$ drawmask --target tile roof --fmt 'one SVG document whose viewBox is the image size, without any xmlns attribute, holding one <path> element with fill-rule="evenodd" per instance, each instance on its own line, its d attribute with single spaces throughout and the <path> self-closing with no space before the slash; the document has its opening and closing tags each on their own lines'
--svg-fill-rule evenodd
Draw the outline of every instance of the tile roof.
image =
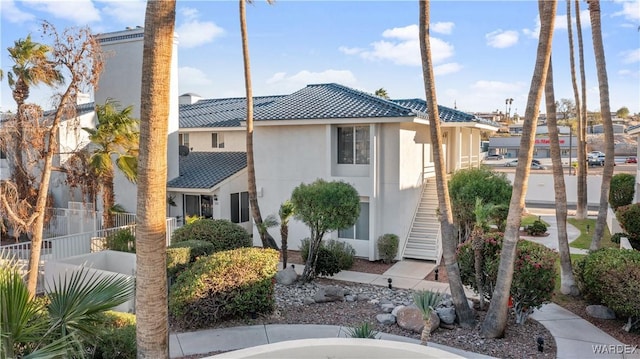
<svg viewBox="0 0 640 359">
<path fill-rule="evenodd" d="M 179 176 L 167 182 L 167 188 L 181 188 L 202 189 L 209 190 L 229 177 L 245 168 L 247 164 L 245 152 L 192 152 L 185 156 L 179 156 Z"/>
<path fill-rule="evenodd" d="M 224 99 L 207 99 L 201 100 L 193 104 L 183 104 L 179 106 L 179 128 L 208 127 L 240 127 L 240 121 L 246 120 L 246 98 L 226 98 Z M 285 96 L 265 96 L 261 97 L 254 97 L 254 113 L 260 108 L 271 103 Z"/>
<path fill-rule="evenodd" d="M 627 133 L 635 134 L 636 132 L 640 132 L 640 125 L 635 125 L 627 128 Z"/>
<path fill-rule="evenodd" d="M 341 85 L 333 83 L 309 85 L 302 89 L 288 95 L 261 97 L 256 97 L 254 101 L 255 106 L 254 117 L 255 121 L 301 119 L 305 120 L 324 119 L 379 118 L 388 117 L 427 118 L 426 101 L 418 99 L 398 100 L 389 100 Z M 244 120 L 246 115 L 244 98 L 201 100 L 194 104 L 180 106 L 180 128 L 203 127 L 237 127 Z M 473 115 L 439 105 L 441 121 L 446 122 L 473 122 L 486 124 L 499 128 L 497 123 L 477 117 Z"/>
</svg>

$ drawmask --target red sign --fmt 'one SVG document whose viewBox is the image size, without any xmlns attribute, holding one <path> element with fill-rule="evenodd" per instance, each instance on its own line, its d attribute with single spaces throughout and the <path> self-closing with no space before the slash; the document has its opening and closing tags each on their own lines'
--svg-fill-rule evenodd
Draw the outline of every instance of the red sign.
<svg viewBox="0 0 640 359">
<path fill-rule="evenodd" d="M 537 138 L 539 139 L 535 139 L 535 144 L 550 144 L 550 139 L 546 138 Z M 559 144 L 564 144 L 565 142 L 565 140 L 563 139 L 559 139 Z"/>
</svg>

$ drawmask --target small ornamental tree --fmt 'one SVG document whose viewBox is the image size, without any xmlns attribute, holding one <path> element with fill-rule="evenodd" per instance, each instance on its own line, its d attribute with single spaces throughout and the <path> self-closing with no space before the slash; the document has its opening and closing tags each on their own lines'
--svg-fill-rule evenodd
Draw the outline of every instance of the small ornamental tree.
<svg viewBox="0 0 640 359">
<path fill-rule="evenodd" d="M 632 204 L 635 192 L 635 176 L 627 173 L 620 173 L 612 176 L 609 193 L 609 203 L 614 211 L 619 207 Z"/>
<path fill-rule="evenodd" d="M 309 253 L 301 279 L 302 282 L 308 282 L 314 279 L 316 275 L 316 265 L 318 258 L 318 252 L 323 238 L 326 233 L 354 225 L 360 215 L 359 194 L 352 185 L 339 181 L 329 182 L 319 179 L 311 184 L 302 184 L 293 190 L 291 200 L 295 209 L 295 218 L 305 223 L 311 231 Z"/>
</svg>

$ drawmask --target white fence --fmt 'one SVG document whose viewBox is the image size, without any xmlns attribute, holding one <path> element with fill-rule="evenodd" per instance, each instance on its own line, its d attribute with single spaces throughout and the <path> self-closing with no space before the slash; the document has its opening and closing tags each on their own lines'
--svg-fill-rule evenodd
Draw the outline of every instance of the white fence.
<svg viewBox="0 0 640 359">
<path fill-rule="evenodd" d="M 103 222 L 103 212 L 95 211 L 91 209 L 81 208 L 48 208 L 45 217 L 47 219 L 45 227 L 43 231 L 43 238 L 47 239 L 75 234 L 84 233 L 104 229 Z M 135 224 L 136 215 L 132 213 L 115 213 L 111 215 L 113 224 L 112 227 L 121 227 Z"/>
</svg>

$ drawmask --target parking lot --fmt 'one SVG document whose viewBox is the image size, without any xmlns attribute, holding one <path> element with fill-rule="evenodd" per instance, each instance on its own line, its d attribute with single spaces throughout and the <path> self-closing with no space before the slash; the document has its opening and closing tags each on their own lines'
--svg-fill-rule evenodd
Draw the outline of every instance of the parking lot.
<svg viewBox="0 0 640 359">
<path fill-rule="evenodd" d="M 490 167 L 499 172 L 515 172 L 516 167 L 509 167 L 505 166 L 506 163 L 514 160 L 514 158 L 506 158 L 508 159 L 496 160 L 486 160 L 482 163 Z M 628 164 L 624 162 L 627 157 L 616 157 L 616 165 L 614 168 L 614 173 L 625 173 L 636 174 L 637 168 L 637 164 Z M 545 169 L 531 169 L 531 173 L 552 173 L 552 163 L 550 158 L 537 158 Z M 588 175 L 602 175 L 604 167 L 600 166 L 588 166 L 587 171 Z M 569 174 L 568 158 L 563 158 L 563 165 L 566 174 Z M 575 169 L 570 173 L 575 175 Z"/>
</svg>

